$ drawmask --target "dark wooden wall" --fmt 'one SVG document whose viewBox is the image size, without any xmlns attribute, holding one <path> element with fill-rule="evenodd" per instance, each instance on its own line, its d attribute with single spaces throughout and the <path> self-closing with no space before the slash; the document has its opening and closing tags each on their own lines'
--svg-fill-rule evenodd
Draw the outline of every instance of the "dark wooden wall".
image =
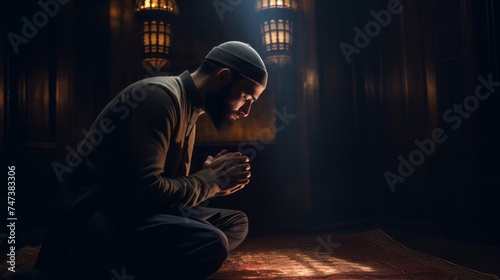
<svg viewBox="0 0 500 280">
<path fill-rule="evenodd" d="M 45 12 L 43 7 L 34 1 L 2 2 L 2 8 L 6 15 L 2 19 L 2 48 L 3 52 L 2 75 L 2 131 L 5 135 L 2 139 L 2 166 L 15 165 L 17 172 L 17 203 L 18 215 L 23 218 L 19 220 L 19 232 L 45 225 L 54 206 L 59 181 L 53 170 L 52 163 L 56 160 L 64 164 L 67 153 L 66 148 L 75 149 L 77 142 L 83 139 L 82 130 L 89 127 L 93 120 L 109 99 L 109 4 L 104 1 L 85 2 L 63 1 L 58 2 L 50 1 L 44 2 L 57 4 L 48 6 L 49 12 Z M 23 37 L 23 43 L 13 46 L 7 35 L 13 33 Z"/>
<path fill-rule="evenodd" d="M 494 81 L 498 81 L 498 23 L 492 1 L 428 1 L 401 1 L 402 12 L 392 16 L 391 21 L 372 38 L 369 44 L 351 56 L 352 62 L 348 63 L 338 46 L 342 41 L 354 45 L 355 26 L 362 28 L 374 19 L 370 12 L 385 9 L 390 1 L 318 1 L 318 44 L 321 79 L 321 112 L 322 141 L 318 181 L 328 195 L 322 199 L 331 199 L 330 208 L 320 208 L 321 221 L 370 217 L 373 223 L 458 238 L 497 242 L 500 230 L 494 220 L 500 212 L 499 206 L 492 199 L 499 196 L 498 163 L 499 125 L 499 103 L 498 88 L 456 129 L 450 128 L 457 123 L 444 115 L 455 103 L 462 104 L 467 97 L 475 94 L 479 76 L 487 77 L 491 74 Z M 414 141 L 430 138 L 434 129 L 442 129 L 448 140 L 436 145 L 434 152 L 424 158 L 423 163 L 415 168 L 414 172 L 391 189 L 384 175 L 387 171 L 398 175 L 399 155 L 407 160 L 418 147 Z M 322 200 L 311 199 L 316 203 Z"/>
<path fill-rule="evenodd" d="M 292 64 L 284 68 L 270 67 L 270 85 L 254 109 L 254 117 L 240 125 L 232 141 L 222 142 L 206 129 L 199 132 L 200 145 L 195 149 L 193 171 L 199 168 L 207 155 L 216 153 L 223 148 L 236 151 L 241 140 L 253 136 L 268 125 L 272 107 L 296 115 L 269 144 L 249 143 L 244 147 L 254 150 L 252 181 L 246 189 L 230 197 L 213 199 L 210 206 L 235 208 L 245 210 L 255 225 L 260 223 L 277 228 L 310 231 L 341 225 L 365 225 L 390 226 L 458 238 L 498 242 L 500 231 L 496 218 L 500 211 L 495 199 L 500 193 L 499 162 L 499 88 L 455 131 L 443 117 L 445 112 L 474 92 L 480 75 L 498 80 L 498 10 L 493 10 L 493 0 L 443 0 L 401 1 L 404 11 L 391 17 L 390 23 L 347 61 L 339 46 L 343 42 L 354 44 L 355 26 L 362 28 L 374 18 L 369 12 L 387 9 L 388 0 L 341 1 L 337 0 L 303 0 L 296 26 L 296 42 Z M 44 226 L 49 218 L 59 183 L 50 164 L 56 159 L 64 164 L 67 147 L 75 149 L 83 134 L 106 103 L 130 83 L 151 75 L 141 67 L 138 26 L 133 17 L 133 1 L 109 0 L 105 1 L 69 1 L 15 54 L 6 37 L 7 32 L 21 32 L 23 15 L 31 18 L 41 7 L 34 1 L 7 1 L 0 5 L 2 39 L 0 67 L 2 74 L 0 78 L 1 167 L 16 163 L 19 183 L 20 231 L 27 231 Z M 180 15 L 175 27 L 171 75 L 194 69 L 213 46 L 227 40 L 243 40 L 263 51 L 253 10 L 253 1 L 245 1 L 219 17 L 210 0 L 179 0 Z M 383 175 L 388 171 L 398 174 L 399 155 L 406 159 L 417 146 L 413 141 L 429 138 L 435 128 L 442 128 L 448 137 L 408 178 L 390 188 Z M 207 120 L 201 120 L 199 127 L 205 127 Z"/>
</svg>

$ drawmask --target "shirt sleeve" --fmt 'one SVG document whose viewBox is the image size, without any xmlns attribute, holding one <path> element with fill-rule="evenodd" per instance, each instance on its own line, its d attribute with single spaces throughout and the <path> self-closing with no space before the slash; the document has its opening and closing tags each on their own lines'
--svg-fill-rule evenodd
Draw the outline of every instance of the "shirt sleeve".
<svg viewBox="0 0 500 280">
<path fill-rule="evenodd" d="M 148 85 L 147 91 L 142 91 L 146 96 L 137 101 L 129 102 L 132 108 L 129 119 L 125 122 L 125 150 L 127 163 L 125 163 L 127 180 L 135 186 L 138 203 L 150 207 L 173 207 L 181 205 L 189 207 L 197 205 L 214 196 L 220 191 L 214 172 L 206 168 L 189 176 L 174 178 L 167 178 L 164 173 L 166 160 L 167 154 L 172 145 L 171 141 L 172 131 L 176 129 L 179 119 L 178 106 L 172 94 L 165 88 L 159 85 Z M 132 87 L 131 92 L 135 91 Z"/>
</svg>

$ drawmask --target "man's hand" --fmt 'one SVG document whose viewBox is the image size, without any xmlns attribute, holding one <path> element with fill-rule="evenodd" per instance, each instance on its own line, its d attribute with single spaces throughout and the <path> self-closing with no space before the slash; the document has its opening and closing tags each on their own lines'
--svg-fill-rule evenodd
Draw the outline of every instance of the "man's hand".
<svg viewBox="0 0 500 280">
<path fill-rule="evenodd" d="M 203 165 L 204 169 L 208 168 L 214 171 L 217 179 L 217 182 L 221 190 L 217 195 L 220 196 L 225 196 L 233 193 L 245 187 L 249 183 L 249 179 L 251 175 L 250 170 L 249 158 L 238 152 L 234 153 L 229 153 L 225 150 L 222 150 L 216 157 L 208 156 Z"/>
</svg>

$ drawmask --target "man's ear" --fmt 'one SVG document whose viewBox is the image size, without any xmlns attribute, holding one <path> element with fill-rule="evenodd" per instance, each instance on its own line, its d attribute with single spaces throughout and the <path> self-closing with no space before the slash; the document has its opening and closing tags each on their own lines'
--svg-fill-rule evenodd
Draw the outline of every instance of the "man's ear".
<svg viewBox="0 0 500 280">
<path fill-rule="evenodd" d="M 224 86 L 228 84 L 232 81 L 233 76 L 231 70 L 228 68 L 221 68 L 217 70 L 216 71 L 216 79 L 218 83 L 219 84 L 223 86 Z"/>
</svg>

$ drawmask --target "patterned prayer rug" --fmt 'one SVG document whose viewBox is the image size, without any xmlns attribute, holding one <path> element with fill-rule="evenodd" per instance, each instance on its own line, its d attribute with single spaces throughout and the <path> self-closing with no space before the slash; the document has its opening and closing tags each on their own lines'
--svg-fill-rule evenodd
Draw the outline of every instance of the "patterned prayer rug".
<svg viewBox="0 0 500 280">
<path fill-rule="evenodd" d="M 372 230 L 361 233 L 345 235 L 327 235 L 311 236 L 251 238 L 247 240 L 230 255 L 219 271 L 208 279 L 213 280 L 262 279 L 379 279 L 402 280 L 408 279 L 425 280 L 481 280 L 500 279 L 493 275 L 485 274 L 459 266 L 444 260 L 408 249 L 391 238 L 380 230 Z M 25 246 L 16 252 L 16 269 L 27 268 L 32 268 L 36 260 L 40 247 Z M 4 258 L 0 264 L 0 275 L 9 267 Z"/>
<path fill-rule="evenodd" d="M 485 274 L 456 265 L 447 261 L 408 249 L 391 238 L 380 230 L 371 230 L 359 234 L 288 237 L 266 238 L 256 238 L 247 240 L 231 254 L 218 272 L 210 277 L 209 280 L 232 279 L 393 279 L 402 280 L 407 279 L 430 280 L 467 280 L 498 279 L 497 276 Z"/>
</svg>

